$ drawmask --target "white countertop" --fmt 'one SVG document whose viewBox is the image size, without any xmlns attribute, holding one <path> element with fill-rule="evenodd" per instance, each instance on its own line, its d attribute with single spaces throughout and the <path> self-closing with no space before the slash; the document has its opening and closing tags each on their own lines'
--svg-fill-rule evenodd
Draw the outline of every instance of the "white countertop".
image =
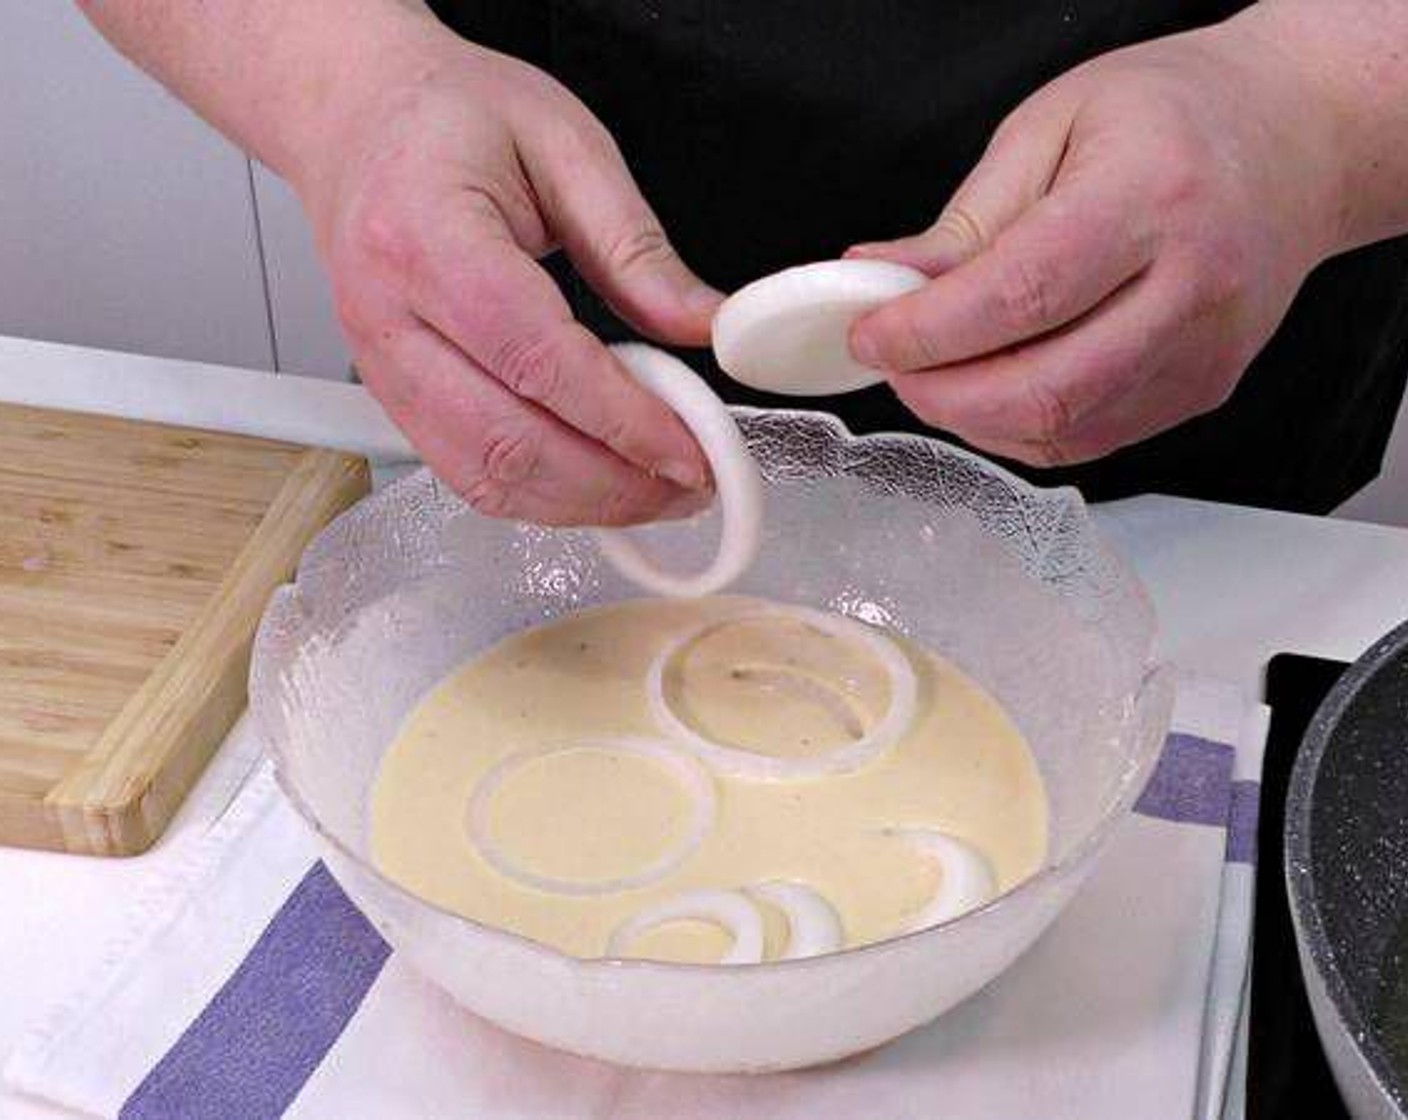
<svg viewBox="0 0 1408 1120">
<path fill-rule="evenodd" d="M 1162 623 L 1165 656 L 1182 666 L 1235 683 L 1255 696 L 1265 661 L 1276 652 L 1293 651 L 1351 660 L 1408 614 L 1408 530 L 1147 496 L 1099 508 L 1098 520 L 1135 566 L 1153 595 Z M 360 387 L 19 340 L 0 338 L 0 399 L 118 414 L 331 445 L 367 454 L 375 462 L 404 460 L 406 445 Z M 135 860 L 104 860 L 0 849 L 0 1051 L 0 1060 L 26 1026 L 92 966 L 127 920 L 128 902 L 154 872 L 174 861 L 226 804 L 253 760 L 253 739 L 238 729 L 211 765 L 160 845 Z M 73 1115 L 0 1092 L 0 1120 L 52 1120 Z"/>
</svg>

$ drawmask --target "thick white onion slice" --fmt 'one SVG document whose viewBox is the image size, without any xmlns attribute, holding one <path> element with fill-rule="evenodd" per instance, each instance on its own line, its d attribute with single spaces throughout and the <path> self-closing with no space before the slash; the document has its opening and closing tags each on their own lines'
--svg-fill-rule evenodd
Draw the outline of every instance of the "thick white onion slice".
<svg viewBox="0 0 1408 1120">
<path fill-rule="evenodd" d="M 741 613 L 694 628 L 667 643 L 651 664 L 646 682 L 650 708 L 659 728 L 716 771 L 749 780 L 802 780 L 856 771 L 891 749 L 910 727 L 916 714 L 918 686 L 913 666 L 903 650 L 879 630 L 847 616 L 790 604 L 779 604 L 745 609 Z M 706 737 L 685 723 L 671 706 L 664 681 L 671 661 L 692 642 L 714 629 L 749 619 L 790 616 L 834 637 L 859 643 L 880 663 L 888 676 L 889 704 L 883 717 L 863 737 L 829 752 L 805 757 L 776 757 L 744 749 Z"/>
<path fill-rule="evenodd" d="M 717 556 L 704 570 L 687 576 L 665 572 L 656 567 L 626 530 L 600 529 L 594 532 L 603 555 L 623 576 L 652 593 L 677 597 L 701 597 L 722 590 L 745 572 L 755 558 L 760 542 L 763 493 L 758 469 L 729 410 L 701 378 L 683 362 L 663 351 L 640 343 L 614 345 L 611 350 L 641 385 L 661 398 L 691 431 L 709 461 L 723 518 Z"/>
<path fill-rule="evenodd" d="M 704 921 L 720 926 L 732 936 L 733 942 L 718 964 L 750 964 L 761 962 L 764 945 L 764 924 L 760 912 L 748 898 L 738 891 L 714 889 L 698 889 L 684 892 L 641 910 L 616 928 L 608 939 L 607 956 L 621 957 L 631 942 L 649 930 L 671 921 L 688 920 Z"/>
<path fill-rule="evenodd" d="M 760 390 L 789 395 L 816 396 L 850 392 L 883 381 L 882 373 L 858 363 L 850 353 L 848 336 L 851 324 L 864 312 L 917 289 L 928 281 L 924 274 L 907 266 L 876 260 L 833 260 L 795 267 L 754 281 L 727 298 L 716 313 L 712 331 L 713 352 L 721 368 L 739 382 Z"/>
<path fill-rule="evenodd" d="M 882 830 L 884 834 L 901 840 L 939 865 L 941 877 L 938 889 L 928 903 L 904 925 L 902 932 L 912 932 L 929 928 L 955 918 L 984 904 L 996 894 L 997 884 L 991 865 L 983 854 L 966 841 L 935 829 L 914 827 L 897 827 Z"/>
<path fill-rule="evenodd" d="M 714 822 L 718 806 L 712 777 L 693 759 L 670 743 L 639 737 L 623 736 L 579 740 L 542 749 L 531 749 L 510 754 L 490 769 L 475 789 L 468 810 L 468 835 L 484 859 L 502 876 L 522 886 L 549 893 L 577 896 L 596 896 L 640 888 L 664 878 L 696 852 Z M 489 831 L 490 806 L 496 793 L 511 775 L 528 763 L 556 755 L 584 751 L 599 751 L 629 754 L 649 759 L 669 768 L 689 795 L 692 807 L 690 819 L 682 837 L 640 872 L 611 879 L 581 881 L 540 875 L 516 865 L 495 843 Z"/>
<path fill-rule="evenodd" d="M 796 881 L 774 880 L 758 883 L 746 889 L 748 894 L 776 906 L 786 917 L 789 929 L 788 940 L 780 959 L 791 960 L 822 955 L 840 949 L 844 939 L 843 928 L 838 914 L 830 902 L 810 886 Z"/>
</svg>

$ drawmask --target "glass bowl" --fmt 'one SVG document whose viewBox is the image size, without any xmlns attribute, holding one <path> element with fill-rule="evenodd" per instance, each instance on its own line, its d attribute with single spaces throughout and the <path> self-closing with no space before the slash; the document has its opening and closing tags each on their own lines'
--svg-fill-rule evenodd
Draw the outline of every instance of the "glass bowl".
<svg viewBox="0 0 1408 1120">
<path fill-rule="evenodd" d="M 776 1070 L 823 1063 L 868 1049 L 932 1020 L 992 980 L 1036 939 L 1076 891 L 1146 781 L 1167 730 L 1173 698 L 1169 673 L 1155 663 L 1153 613 L 1136 578 L 1100 538 L 1075 490 L 1039 490 L 979 458 L 933 440 L 908 435 L 852 436 L 834 417 L 813 413 L 740 409 L 738 420 L 766 478 L 767 509 L 761 558 L 734 591 L 834 610 L 897 629 L 950 658 L 1001 701 L 1030 741 L 1051 801 L 1048 859 L 1039 873 L 987 905 L 938 927 L 820 958 L 731 967 L 571 958 L 551 948 L 437 908 L 382 876 L 369 860 L 369 800 L 380 761 L 412 706 L 454 667 L 507 635 L 579 609 L 639 595 L 602 562 L 589 534 L 493 521 L 474 514 L 426 471 L 376 493 L 333 523 L 306 553 L 295 582 L 275 593 L 256 639 L 250 705 L 275 759 L 278 781 L 298 811 L 318 833 L 331 872 L 393 947 L 464 1006 L 511 1031 L 564 1050 L 632 1066 L 703 1072 Z M 701 525 L 658 526 L 643 531 L 656 551 L 676 565 L 700 565 L 715 536 L 706 517 Z"/>
</svg>

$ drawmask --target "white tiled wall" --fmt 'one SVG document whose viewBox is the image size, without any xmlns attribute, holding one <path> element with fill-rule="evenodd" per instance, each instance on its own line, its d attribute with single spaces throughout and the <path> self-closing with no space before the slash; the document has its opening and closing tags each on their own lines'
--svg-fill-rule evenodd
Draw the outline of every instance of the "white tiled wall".
<svg viewBox="0 0 1408 1120">
<path fill-rule="evenodd" d="M 242 155 L 121 58 L 91 29 L 73 4 L 57 0 L 0 0 L 0 332 L 271 369 L 272 351 L 254 228 L 247 165 Z"/>
<path fill-rule="evenodd" d="M 281 182 L 246 158 L 158 85 L 120 57 L 66 0 L 0 0 L 0 333 L 218 363 L 346 379 L 349 361 L 298 202 Z"/>
</svg>

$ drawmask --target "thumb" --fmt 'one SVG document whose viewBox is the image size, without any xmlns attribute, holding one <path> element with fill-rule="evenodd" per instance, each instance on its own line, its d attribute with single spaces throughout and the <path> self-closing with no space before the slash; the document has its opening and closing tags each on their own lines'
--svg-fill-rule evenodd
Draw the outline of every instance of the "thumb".
<svg viewBox="0 0 1408 1120">
<path fill-rule="evenodd" d="M 686 346 L 702 345 L 708 342 L 711 320 L 723 296 L 693 273 L 674 249 L 657 217 L 640 193 L 614 142 L 603 129 L 588 137 L 569 155 L 564 144 L 534 160 L 526 150 L 523 159 L 551 230 L 584 279 L 632 326 L 658 341 Z"/>
<path fill-rule="evenodd" d="M 1073 119 L 1063 100 L 1038 96 L 1020 107 L 998 127 L 981 159 L 930 227 L 918 234 L 887 241 L 855 245 L 845 253 L 846 258 L 879 259 L 907 265 L 933 276 L 945 272 L 979 254 L 1046 193 L 1054 180 L 1064 154 Z"/>
</svg>

